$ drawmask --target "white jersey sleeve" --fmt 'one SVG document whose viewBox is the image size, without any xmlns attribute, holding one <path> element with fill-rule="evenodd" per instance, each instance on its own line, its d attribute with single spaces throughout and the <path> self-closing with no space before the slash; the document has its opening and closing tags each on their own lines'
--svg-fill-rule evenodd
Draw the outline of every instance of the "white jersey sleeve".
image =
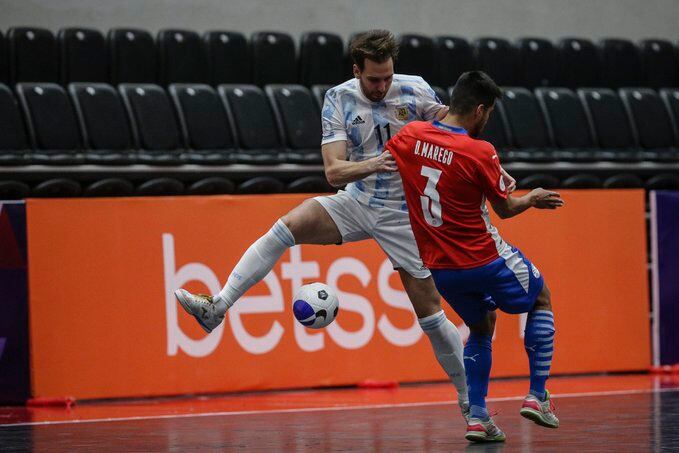
<svg viewBox="0 0 679 453">
<path fill-rule="evenodd" d="M 322 124 L 322 145 L 337 141 L 343 141 L 347 140 L 347 134 L 343 116 L 343 112 L 340 104 L 338 101 L 337 93 L 334 89 L 330 89 L 325 94 L 321 120 Z"/>
<path fill-rule="evenodd" d="M 438 112 L 444 107 L 436 94 L 429 84 L 423 79 L 421 77 L 419 82 L 416 86 L 417 96 L 420 102 L 420 116 L 423 120 L 428 121 L 435 119 Z"/>
</svg>

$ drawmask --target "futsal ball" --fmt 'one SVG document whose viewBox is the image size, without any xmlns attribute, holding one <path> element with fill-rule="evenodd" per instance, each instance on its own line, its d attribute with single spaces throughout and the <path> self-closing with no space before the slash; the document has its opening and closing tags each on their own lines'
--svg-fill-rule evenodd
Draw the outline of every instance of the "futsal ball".
<svg viewBox="0 0 679 453">
<path fill-rule="evenodd" d="M 307 327 L 314 329 L 319 329 L 325 327 L 334 321 L 338 313 L 339 307 L 339 302 L 335 291 L 327 285 L 317 282 L 302 286 L 293 299 L 293 313 L 298 322 Z"/>
</svg>

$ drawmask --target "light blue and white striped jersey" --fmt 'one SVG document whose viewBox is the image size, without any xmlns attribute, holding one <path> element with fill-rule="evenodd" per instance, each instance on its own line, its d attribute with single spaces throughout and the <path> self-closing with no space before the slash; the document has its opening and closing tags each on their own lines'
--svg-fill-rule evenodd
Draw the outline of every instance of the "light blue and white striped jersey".
<svg viewBox="0 0 679 453">
<path fill-rule="evenodd" d="M 433 120 L 442 106 L 435 93 L 422 77 L 408 75 L 394 74 L 391 86 L 384 99 L 378 102 L 372 102 L 364 96 L 358 79 L 354 78 L 328 90 L 325 96 L 322 114 L 322 144 L 343 140 L 347 140 L 347 158 L 351 161 L 362 161 L 380 155 L 384 150 L 384 144 L 407 123 L 417 120 Z M 405 210 L 405 201 L 402 181 L 398 172 L 373 174 L 361 180 L 348 184 L 346 190 L 352 197 L 370 206 L 381 207 L 388 203 L 392 205 L 399 201 Z"/>
</svg>

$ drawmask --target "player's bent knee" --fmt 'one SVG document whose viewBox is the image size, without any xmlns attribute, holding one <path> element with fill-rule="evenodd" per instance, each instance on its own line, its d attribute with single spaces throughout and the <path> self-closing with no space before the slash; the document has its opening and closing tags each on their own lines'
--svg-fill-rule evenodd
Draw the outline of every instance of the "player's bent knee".
<svg viewBox="0 0 679 453">
<path fill-rule="evenodd" d="M 281 217 L 281 221 L 285 224 L 296 239 L 299 237 L 303 236 L 305 228 L 307 227 L 308 219 L 314 217 L 309 213 L 314 207 L 310 204 L 315 202 L 309 199 L 303 202 Z"/>
<path fill-rule="evenodd" d="M 432 315 L 442 310 L 441 306 L 440 299 L 436 298 L 418 298 L 417 300 L 413 300 L 412 304 L 418 318 L 423 318 Z"/>
<path fill-rule="evenodd" d="M 551 298 L 551 293 L 549 289 L 545 283 L 540 293 L 537 298 L 533 308 L 533 310 L 547 310 L 552 311 Z"/>
</svg>

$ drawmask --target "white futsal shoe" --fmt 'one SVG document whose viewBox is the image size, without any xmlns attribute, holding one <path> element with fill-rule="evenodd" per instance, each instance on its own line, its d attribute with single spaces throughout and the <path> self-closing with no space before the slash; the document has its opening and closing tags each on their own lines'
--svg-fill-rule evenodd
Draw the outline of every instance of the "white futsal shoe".
<svg viewBox="0 0 679 453">
<path fill-rule="evenodd" d="M 505 433 L 496 425 L 492 418 L 485 420 L 471 417 L 467 423 L 467 431 L 465 437 L 468 441 L 475 442 L 504 442 L 506 439 Z"/>
<path fill-rule="evenodd" d="M 209 333 L 223 321 L 227 308 L 226 303 L 221 298 L 213 299 L 213 296 L 201 294 L 193 294 L 183 289 L 178 289 L 173 293 L 186 312 L 194 317 L 201 327 L 208 333 Z"/>
</svg>

